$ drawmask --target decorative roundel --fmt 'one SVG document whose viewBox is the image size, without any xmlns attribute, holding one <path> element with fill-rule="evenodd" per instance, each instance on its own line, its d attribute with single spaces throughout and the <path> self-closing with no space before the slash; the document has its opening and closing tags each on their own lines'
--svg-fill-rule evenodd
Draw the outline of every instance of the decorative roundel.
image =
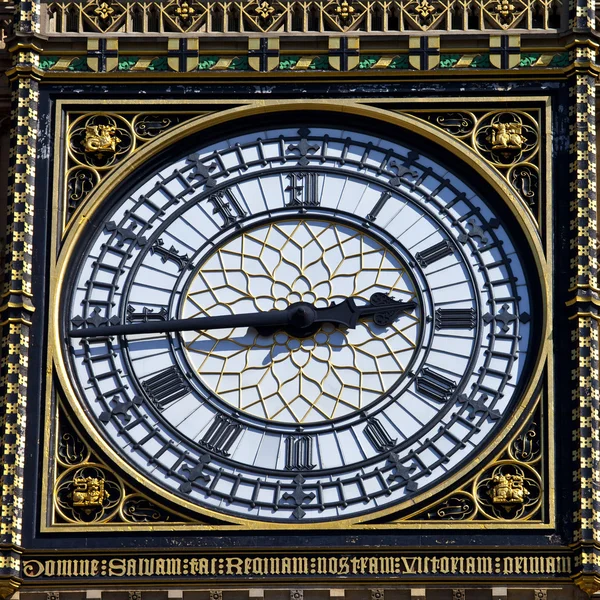
<svg viewBox="0 0 600 600">
<path fill-rule="evenodd" d="M 333 126 L 323 127 L 306 122 L 294 127 L 254 130 L 225 139 L 202 141 L 182 159 L 164 161 L 128 194 L 114 194 L 84 228 L 66 271 L 60 307 L 65 343 L 63 351 L 76 400 L 103 441 L 124 463 L 163 492 L 205 512 L 258 521 L 308 523 L 362 517 L 390 509 L 443 481 L 470 462 L 504 425 L 530 381 L 537 343 L 530 303 L 537 295 L 530 289 L 532 256 L 514 241 L 518 233 L 494 196 L 485 197 L 432 156 L 398 141 Z"/>
</svg>

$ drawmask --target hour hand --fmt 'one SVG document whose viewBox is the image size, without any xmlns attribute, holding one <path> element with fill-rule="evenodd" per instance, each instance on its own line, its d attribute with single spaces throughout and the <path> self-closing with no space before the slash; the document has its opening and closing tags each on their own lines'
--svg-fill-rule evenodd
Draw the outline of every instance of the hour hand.
<svg viewBox="0 0 600 600">
<path fill-rule="evenodd" d="M 376 293 L 371 296 L 369 304 L 358 307 L 351 296 L 338 304 L 323 308 L 316 309 L 317 315 L 314 323 L 327 322 L 351 328 L 355 328 L 359 320 L 372 316 L 375 324 L 381 326 L 389 326 L 403 313 L 415 309 L 418 304 L 414 301 L 403 302 L 394 300 L 391 296 L 381 293 Z"/>
</svg>

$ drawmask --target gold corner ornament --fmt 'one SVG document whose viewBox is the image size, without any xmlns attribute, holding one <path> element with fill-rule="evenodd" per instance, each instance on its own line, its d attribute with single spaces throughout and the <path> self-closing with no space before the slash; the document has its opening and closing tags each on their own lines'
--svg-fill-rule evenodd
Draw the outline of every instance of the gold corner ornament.
<svg viewBox="0 0 600 600">
<path fill-rule="evenodd" d="M 160 111 L 153 112 L 128 111 L 122 114 L 107 112 L 76 112 L 67 114 L 66 143 L 65 147 L 56 149 L 65 153 L 66 172 L 63 178 L 63 189 L 58 200 L 63 207 L 64 221 L 63 227 L 67 226 L 76 210 L 98 185 L 113 169 L 143 146 L 185 120 L 197 116 L 208 114 L 208 111 L 181 112 L 180 111 Z M 179 39 L 168 42 L 179 44 Z"/>
<path fill-rule="evenodd" d="M 512 150 L 519 151 L 523 148 L 523 144 L 527 141 L 526 137 L 522 135 L 523 127 L 523 123 L 519 117 L 515 117 L 515 120 L 510 122 L 503 122 L 499 121 L 492 124 L 492 130 L 487 138 L 491 146 L 491 150 Z"/>
<path fill-rule="evenodd" d="M 540 520 L 543 503 L 544 484 L 543 475 L 543 456 L 541 442 L 541 397 L 532 416 L 523 428 L 518 431 L 490 465 L 485 466 L 480 472 L 458 489 L 404 519 L 411 521 L 418 520 L 456 522 L 502 521 L 507 522 Z"/>
<path fill-rule="evenodd" d="M 104 478 L 90 477 L 76 477 L 73 479 L 72 506 L 78 508 L 99 507 L 103 506 L 104 502 L 109 499 L 109 494 L 105 489 L 105 484 L 106 480 Z"/>
<path fill-rule="evenodd" d="M 102 158 L 103 153 L 115 154 L 117 151 L 117 143 L 123 141 L 116 134 L 117 130 L 117 126 L 112 124 L 100 124 L 96 125 L 86 125 L 85 130 L 85 137 L 82 142 L 85 153 L 96 153 L 98 157 Z"/>
<path fill-rule="evenodd" d="M 52 490 L 53 510 L 49 518 L 54 525 L 72 524 L 78 529 L 103 524 L 121 523 L 131 525 L 191 522 L 185 517 L 169 511 L 129 486 L 96 456 L 92 452 L 88 444 L 67 415 L 60 402 L 57 408 L 58 436 L 55 450 L 53 471 L 57 473 L 55 483 L 47 482 L 47 487 Z"/>
<path fill-rule="evenodd" d="M 494 476 L 492 480 L 493 486 L 490 491 L 490 495 L 494 504 L 506 505 L 510 507 L 514 504 L 524 504 L 526 496 L 531 494 L 524 486 L 524 477 L 521 475 L 511 475 L 510 473 L 505 475 L 500 473 Z"/>
<path fill-rule="evenodd" d="M 543 183 L 542 178 L 542 167 L 540 111 L 516 108 L 512 110 L 448 110 L 443 112 L 433 111 L 410 111 L 414 115 L 424 119 L 475 150 L 483 160 L 503 177 L 541 227 L 543 217 L 541 192 Z"/>
</svg>

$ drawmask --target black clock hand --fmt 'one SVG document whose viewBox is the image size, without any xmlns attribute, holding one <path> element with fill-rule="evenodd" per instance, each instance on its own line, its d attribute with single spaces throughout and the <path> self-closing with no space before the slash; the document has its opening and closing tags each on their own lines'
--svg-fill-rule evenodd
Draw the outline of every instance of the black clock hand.
<svg viewBox="0 0 600 600">
<path fill-rule="evenodd" d="M 247 313 L 234 315 L 211 316 L 188 319 L 178 319 L 163 321 L 127 324 L 76 329 L 69 331 L 69 336 L 73 338 L 98 337 L 113 335 L 125 335 L 161 333 L 185 331 L 219 329 L 238 327 L 246 327 L 283 329 L 290 321 L 293 311 L 291 306 L 286 309 L 266 312 Z"/>
<path fill-rule="evenodd" d="M 402 313 L 416 308 L 417 304 L 414 300 L 405 302 L 396 301 L 388 295 L 381 293 L 374 293 L 370 299 L 370 304 L 362 306 L 357 306 L 353 298 L 349 297 L 339 304 L 320 309 L 316 309 L 317 315 L 314 323 L 319 323 L 328 322 L 345 326 L 349 328 L 355 328 L 358 321 L 366 317 L 373 316 L 375 324 L 381 326 L 387 326 L 392 324 L 398 317 Z"/>
<path fill-rule="evenodd" d="M 383 326 L 391 324 L 402 312 L 416 308 L 415 301 L 398 302 L 386 295 L 377 293 L 371 297 L 371 304 L 358 307 L 353 298 L 348 298 L 339 304 L 323 308 L 314 308 L 311 304 L 298 302 L 283 310 L 233 315 L 213 316 L 165 321 L 128 324 L 77 329 L 69 331 L 69 336 L 73 338 L 96 337 L 115 335 L 165 333 L 170 332 L 218 329 L 240 327 L 252 327 L 262 332 L 270 332 L 281 330 L 300 337 L 310 335 L 320 328 L 321 323 L 328 323 L 354 328 L 360 319 L 373 315 L 375 323 Z"/>
</svg>

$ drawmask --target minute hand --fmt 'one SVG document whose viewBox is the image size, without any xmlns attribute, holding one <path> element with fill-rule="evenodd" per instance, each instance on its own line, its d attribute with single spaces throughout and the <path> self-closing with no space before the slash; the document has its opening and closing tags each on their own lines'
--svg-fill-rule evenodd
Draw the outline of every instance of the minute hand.
<svg viewBox="0 0 600 600">
<path fill-rule="evenodd" d="M 284 310 L 233 315 L 210 316 L 187 319 L 176 319 L 165 321 L 156 321 L 108 326 L 90 327 L 83 329 L 76 329 L 69 331 L 69 336 L 74 338 L 99 337 L 117 335 L 149 334 L 200 330 L 223 329 L 237 327 L 266 327 L 278 329 L 282 329 L 287 326 L 293 313 L 289 308 Z"/>
<path fill-rule="evenodd" d="M 358 307 L 351 297 L 336 305 L 318 309 L 309 304 L 301 302 L 282 310 L 231 315 L 213 316 L 185 319 L 94 327 L 69 331 L 70 338 L 88 338 L 118 335 L 148 334 L 232 328 L 237 327 L 252 327 L 259 330 L 271 331 L 288 330 L 295 335 L 305 336 L 322 323 L 326 322 L 351 328 L 355 328 L 359 319 L 374 315 L 375 323 L 383 326 L 391 324 L 400 313 L 417 307 L 415 302 L 397 302 L 383 294 L 373 294 L 370 305 Z"/>
<path fill-rule="evenodd" d="M 370 316 L 374 316 L 374 321 L 376 325 L 385 326 L 391 325 L 398 317 L 401 313 L 415 309 L 418 304 L 414 301 L 401 302 L 393 300 L 390 296 L 382 293 L 374 293 L 370 299 L 370 304 L 358 307 L 352 297 L 347 298 L 338 305 L 316 309 L 317 315 L 315 319 L 315 323 L 320 323 L 327 322 L 351 328 L 355 328 L 359 320 Z"/>
</svg>

